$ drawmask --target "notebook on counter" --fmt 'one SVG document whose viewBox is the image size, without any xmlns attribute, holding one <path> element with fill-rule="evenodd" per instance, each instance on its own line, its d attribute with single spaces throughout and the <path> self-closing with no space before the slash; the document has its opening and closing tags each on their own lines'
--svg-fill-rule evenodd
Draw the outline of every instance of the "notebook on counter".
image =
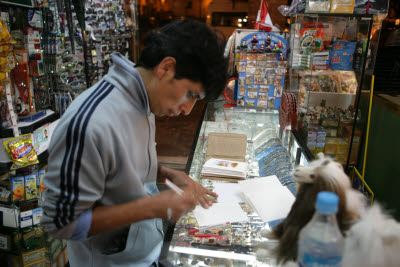
<svg viewBox="0 0 400 267">
<path fill-rule="evenodd" d="M 226 181 L 231 182 L 237 182 L 237 180 L 241 180 L 246 178 L 247 166 L 246 167 L 246 172 L 239 174 L 237 170 L 244 166 L 247 148 L 247 136 L 243 134 L 223 133 L 209 133 L 208 138 L 208 142 L 206 156 L 206 162 L 203 168 L 202 174 L 200 178 Z M 232 164 L 236 164 L 241 165 L 234 168 L 216 168 L 210 164 L 219 164 L 214 161 L 209 161 L 212 159 L 223 161 L 223 160 L 233 162 Z M 220 162 L 220 164 L 228 165 L 229 164 Z"/>
<path fill-rule="evenodd" d="M 264 222 L 270 222 L 279 219 L 285 218 L 288 214 L 295 200 L 295 198 L 288 188 L 280 183 L 277 177 L 275 175 L 266 177 L 248 180 L 239 183 L 241 190 L 243 200 L 261 217 Z"/>
<path fill-rule="evenodd" d="M 247 170 L 247 163 L 235 161 L 226 160 L 222 159 L 210 158 L 212 159 L 207 160 L 203 167 L 201 174 L 204 178 L 210 177 L 210 179 L 217 177 L 217 178 L 236 179 L 243 180 L 246 178 Z"/>
</svg>

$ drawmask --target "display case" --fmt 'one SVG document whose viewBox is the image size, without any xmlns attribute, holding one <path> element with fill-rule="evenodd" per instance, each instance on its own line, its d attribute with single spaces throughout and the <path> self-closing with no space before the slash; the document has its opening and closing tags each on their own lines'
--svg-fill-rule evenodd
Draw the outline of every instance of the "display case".
<svg viewBox="0 0 400 267">
<path fill-rule="evenodd" d="M 204 230 L 198 233 L 219 232 L 221 238 L 217 240 L 195 237 L 190 232 L 195 229 L 197 223 L 192 213 L 185 215 L 175 224 L 169 225 L 160 259 L 162 265 L 181 266 L 187 264 L 194 266 L 260 266 L 266 262 L 259 262 L 255 254 L 260 242 L 265 242 L 273 248 L 277 242 L 260 237 L 259 232 L 263 229 L 273 227 L 279 221 L 265 222 L 245 203 L 239 203 L 249 218 L 249 223 L 233 223 L 220 227 Z M 247 135 L 247 151 L 246 160 L 249 166 L 246 179 L 251 179 L 262 176 L 256 156 L 258 148 L 271 139 L 278 138 L 281 145 L 284 149 L 287 156 L 287 163 L 292 170 L 298 164 L 307 165 L 310 158 L 305 152 L 301 144 L 297 139 L 296 134 L 290 131 L 280 131 L 278 122 L 279 118 L 278 110 L 259 110 L 240 108 L 223 108 L 223 102 L 208 103 L 204 114 L 204 118 L 198 130 L 198 136 L 193 146 L 193 150 L 186 169 L 191 178 L 197 181 L 205 187 L 212 190 L 218 181 L 201 178 L 201 171 L 206 158 L 208 135 L 215 132 L 220 133 L 238 133 Z M 290 190 L 295 196 L 296 192 L 296 186 L 290 171 L 286 171 L 286 175 L 277 173 L 280 182 Z M 265 130 L 270 131 L 267 135 Z M 275 260 L 271 259 L 271 263 Z"/>
<path fill-rule="evenodd" d="M 289 41 L 290 53 L 288 57 L 289 73 L 289 79 L 287 91 L 297 94 L 299 106 L 298 123 L 299 134 L 313 155 L 322 152 L 348 167 L 357 163 L 359 151 L 366 113 L 359 110 L 359 103 L 362 92 L 369 92 L 378 42 L 382 15 L 371 15 L 315 13 L 309 14 L 298 14 L 291 16 L 291 28 Z"/>
</svg>

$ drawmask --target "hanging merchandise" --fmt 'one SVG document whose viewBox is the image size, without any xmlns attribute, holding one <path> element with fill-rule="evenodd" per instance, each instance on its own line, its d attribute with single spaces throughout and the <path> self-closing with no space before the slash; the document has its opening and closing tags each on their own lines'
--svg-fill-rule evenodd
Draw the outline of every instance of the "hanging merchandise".
<svg viewBox="0 0 400 267">
<path fill-rule="evenodd" d="M 87 33 L 87 49 L 86 58 L 88 70 L 88 86 L 92 86 L 104 76 L 107 72 L 112 63 L 110 55 L 114 52 L 120 52 L 122 55 L 127 56 L 129 45 L 129 40 L 132 36 L 131 27 L 127 22 L 124 5 L 125 5 L 124 1 L 103 1 L 93 0 L 91 1 L 87 1 L 85 7 L 85 17 Z"/>
<path fill-rule="evenodd" d="M 16 137 L 19 135 L 17 123 L 17 119 L 14 110 L 13 99 L 11 93 L 10 72 L 14 69 L 16 65 L 16 61 L 14 56 L 13 45 L 16 43 L 9 32 L 7 26 L 0 17 L 0 80 L 0 94 L 1 128 L 8 128 L 12 127 L 14 136 Z"/>
<path fill-rule="evenodd" d="M 238 54 L 239 54 L 238 70 L 239 74 L 239 89 L 237 92 L 237 105 L 244 107 L 277 108 L 278 110 L 281 100 L 281 96 L 283 91 L 287 61 L 286 62 L 287 48 L 287 42 L 283 36 L 277 33 L 253 32 L 242 37 L 238 43 L 240 43 Z"/>
</svg>

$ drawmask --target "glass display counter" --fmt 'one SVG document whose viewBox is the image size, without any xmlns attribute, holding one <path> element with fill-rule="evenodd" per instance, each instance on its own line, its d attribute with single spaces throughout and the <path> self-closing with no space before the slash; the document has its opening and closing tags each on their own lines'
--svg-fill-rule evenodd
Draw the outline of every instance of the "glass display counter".
<svg viewBox="0 0 400 267">
<path fill-rule="evenodd" d="M 259 232 L 264 229 L 269 229 L 280 221 L 275 221 L 267 223 L 262 221 L 260 217 L 246 203 L 239 203 L 250 219 L 245 223 L 232 223 L 219 227 L 198 231 L 196 220 L 192 213 L 185 214 L 176 224 L 169 225 L 160 259 L 161 265 L 168 266 L 267 266 L 275 263 L 273 259 L 261 262 L 257 260 L 256 251 L 260 243 L 272 247 L 276 246 L 276 241 L 267 239 L 260 236 Z M 278 138 L 285 150 L 290 168 L 286 175 L 291 175 L 291 171 L 297 164 L 308 165 L 308 158 L 297 138 L 295 132 L 279 130 L 279 114 L 277 110 L 263 110 L 228 108 L 223 108 L 223 102 L 214 102 L 207 105 L 197 140 L 187 166 L 189 176 L 210 190 L 214 190 L 214 184 L 220 181 L 200 179 L 202 167 L 206 160 L 208 134 L 213 132 L 246 134 L 247 138 L 247 152 L 246 159 L 248 166 L 247 180 L 260 177 L 258 162 L 255 156 L 258 144 L 267 142 L 269 138 Z M 280 180 L 283 185 L 288 187 L 292 193 L 296 195 L 296 187 L 292 178 L 286 183 Z M 219 237 L 217 238 L 206 238 L 207 234 Z M 270 134 L 265 134 L 267 128 Z M 202 234 L 205 238 L 199 238 Z"/>
</svg>

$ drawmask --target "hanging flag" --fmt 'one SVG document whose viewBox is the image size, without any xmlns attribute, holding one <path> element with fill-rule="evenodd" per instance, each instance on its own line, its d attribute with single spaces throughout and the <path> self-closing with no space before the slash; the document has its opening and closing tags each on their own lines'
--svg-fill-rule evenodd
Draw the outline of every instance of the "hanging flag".
<svg viewBox="0 0 400 267">
<path fill-rule="evenodd" d="M 273 30 L 279 30 L 275 27 L 274 27 L 269 13 L 268 10 L 268 5 L 267 0 L 261 0 L 260 7 L 258 11 L 257 17 L 255 25 L 255 29 L 267 31 L 269 32 Z"/>
</svg>

